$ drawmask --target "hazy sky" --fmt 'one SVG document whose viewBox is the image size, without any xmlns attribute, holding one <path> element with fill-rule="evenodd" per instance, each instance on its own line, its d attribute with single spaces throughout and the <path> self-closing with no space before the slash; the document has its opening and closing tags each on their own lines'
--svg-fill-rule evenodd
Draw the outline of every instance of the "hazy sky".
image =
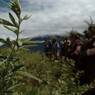
<svg viewBox="0 0 95 95">
<path fill-rule="evenodd" d="M 85 29 L 86 29 L 87 25 L 84 22 L 84 20 L 88 20 L 89 22 L 89 16 L 92 16 L 93 20 L 95 17 L 94 18 L 95 12 L 95 0 L 21 0 L 21 2 L 23 10 L 23 14 L 27 14 L 32 15 L 31 19 L 28 20 L 27 23 L 26 23 L 22 25 L 23 31 L 24 31 L 22 35 L 25 37 L 31 37 L 40 35 L 51 34 L 62 34 L 67 33 L 64 31 L 68 31 L 72 29 L 72 28 L 81 32 Z M 8 17 L 7 12 L 7 8 L 3 7 L 6 6 L 9 0 L 0 0 L 0 16 L 3 17 Z M 0 29 L 0 36 L 5 37 L 5 36 L 9 36 L 10 32 L 4 32 L 5 30 L 1 28 Z M 11 36 L 13 36 L 12 33 Z"/>
</svg>

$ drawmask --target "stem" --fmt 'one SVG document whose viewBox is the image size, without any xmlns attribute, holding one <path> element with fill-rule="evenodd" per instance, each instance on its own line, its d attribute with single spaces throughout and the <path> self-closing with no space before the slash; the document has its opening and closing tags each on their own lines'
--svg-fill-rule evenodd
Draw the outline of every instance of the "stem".
<svg viewBox="0 0 95 95">
<path fill-rule="evenodd" d="M 19 37 L 20 31 L 21 19 L 21 17 L 19 17 L 18 20 L 18 28 L 17 37 L 15 41 L 14 45 L 11 50 L 9 57 L 8 56 L 7 61 L 11 58 L 10 57 L 14 54 L 15 48 L 18 44 Z M 17 48 L 18 48 L 18 47 L 17 46 Z"/>
<path fill-rule="evenodd" d="M 19 26 L 18 24 L 18 29 L 16 42 L 18 43 L 20 31 L 21 19 L 21 17 L 19 17 L 18 20 Z"/>
</svg>

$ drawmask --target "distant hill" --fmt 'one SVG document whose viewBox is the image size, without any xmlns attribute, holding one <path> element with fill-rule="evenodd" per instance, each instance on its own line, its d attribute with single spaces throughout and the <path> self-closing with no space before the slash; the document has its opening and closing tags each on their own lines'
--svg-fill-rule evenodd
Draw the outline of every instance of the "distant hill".
<svg viewBox="0 0 95 95">
<path fill-rule="evenodd" d="M 39 41 L 43 41 L 48 40 L 55 38 L 59 40 L 62 40 L 63 36 L 57 35 L 43 35 L 45 36 L 40 36 L 29 39 L 32 41 L 37 41 L 35 40 Z"/>
</svg>

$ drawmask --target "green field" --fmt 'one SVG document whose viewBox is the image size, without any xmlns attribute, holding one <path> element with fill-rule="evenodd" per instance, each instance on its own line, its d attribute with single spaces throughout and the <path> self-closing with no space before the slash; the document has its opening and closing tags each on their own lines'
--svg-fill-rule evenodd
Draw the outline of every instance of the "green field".
<svg viewBox="0 0 95 95">
<path fill-rule="evenodd" d="M 24 65 L 22 69 L 21 67 L 21 70 L 16 72 L 16 78 L 19 82 L 20 85 L 17 85 L 17 87 L 14 87 L 14 93 L 11 95 L 80 95 L 88 89 L 88 85 L 84 85 L 80 86 L 80 83 L 78 78 L 78 74 L 74 73 L 74 61 L 70 60 L 66 61 L 67 62 L 63 61 L 62 63 L 59 62 L 49 61 L 48 58 L 45 57 L 44 54 L 40 54 L 39 52 L 31 53 L 26 50 L 27 49 L 20 48 L 16 53 L 15 57 L 19 58 L 19 64 L 23 64 Z M 4 55 L 8 54 L 8 50 L 7 49 L 3 50 L 4 49 L 0 50 L 1 54 Z"/>
</svg>

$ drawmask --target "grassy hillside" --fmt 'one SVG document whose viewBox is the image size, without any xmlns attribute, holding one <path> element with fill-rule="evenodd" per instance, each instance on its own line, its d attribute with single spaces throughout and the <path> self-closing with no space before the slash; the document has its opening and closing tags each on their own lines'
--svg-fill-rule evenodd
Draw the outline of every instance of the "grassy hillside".
<svg viewBox="0 0 95 95">
<path fill-rule="evenodd" d="M 25 49 L 22 48 L 17 51 L 15 57 L 20 58 L 19 63 L 22 63 L 24 66 L 21 72 L 23 71 L 23 73 L 17 73 L 17 80 L 19 81 L 20 85 L 15 88 L 15 93 L 12 95 L 80 95 L 88 89 L 88 87 L 89 86 L 85 85 L 80 86 L 80 83 L 78 77 L 78 73 L 77 75 L 74 71 L 74 61 L 70 60 L 62 62 L 63 63 L 50 61 L 43 55 L 45 54 L 40 54 L 39 52 L 31 53 Z M 0 48 L 0 51 L 2 55 L 7 54 L 8 49 L 2 50 Z M 28 72 L 29 73 L 24 73 L 24 72 Z"/>
</svg>

